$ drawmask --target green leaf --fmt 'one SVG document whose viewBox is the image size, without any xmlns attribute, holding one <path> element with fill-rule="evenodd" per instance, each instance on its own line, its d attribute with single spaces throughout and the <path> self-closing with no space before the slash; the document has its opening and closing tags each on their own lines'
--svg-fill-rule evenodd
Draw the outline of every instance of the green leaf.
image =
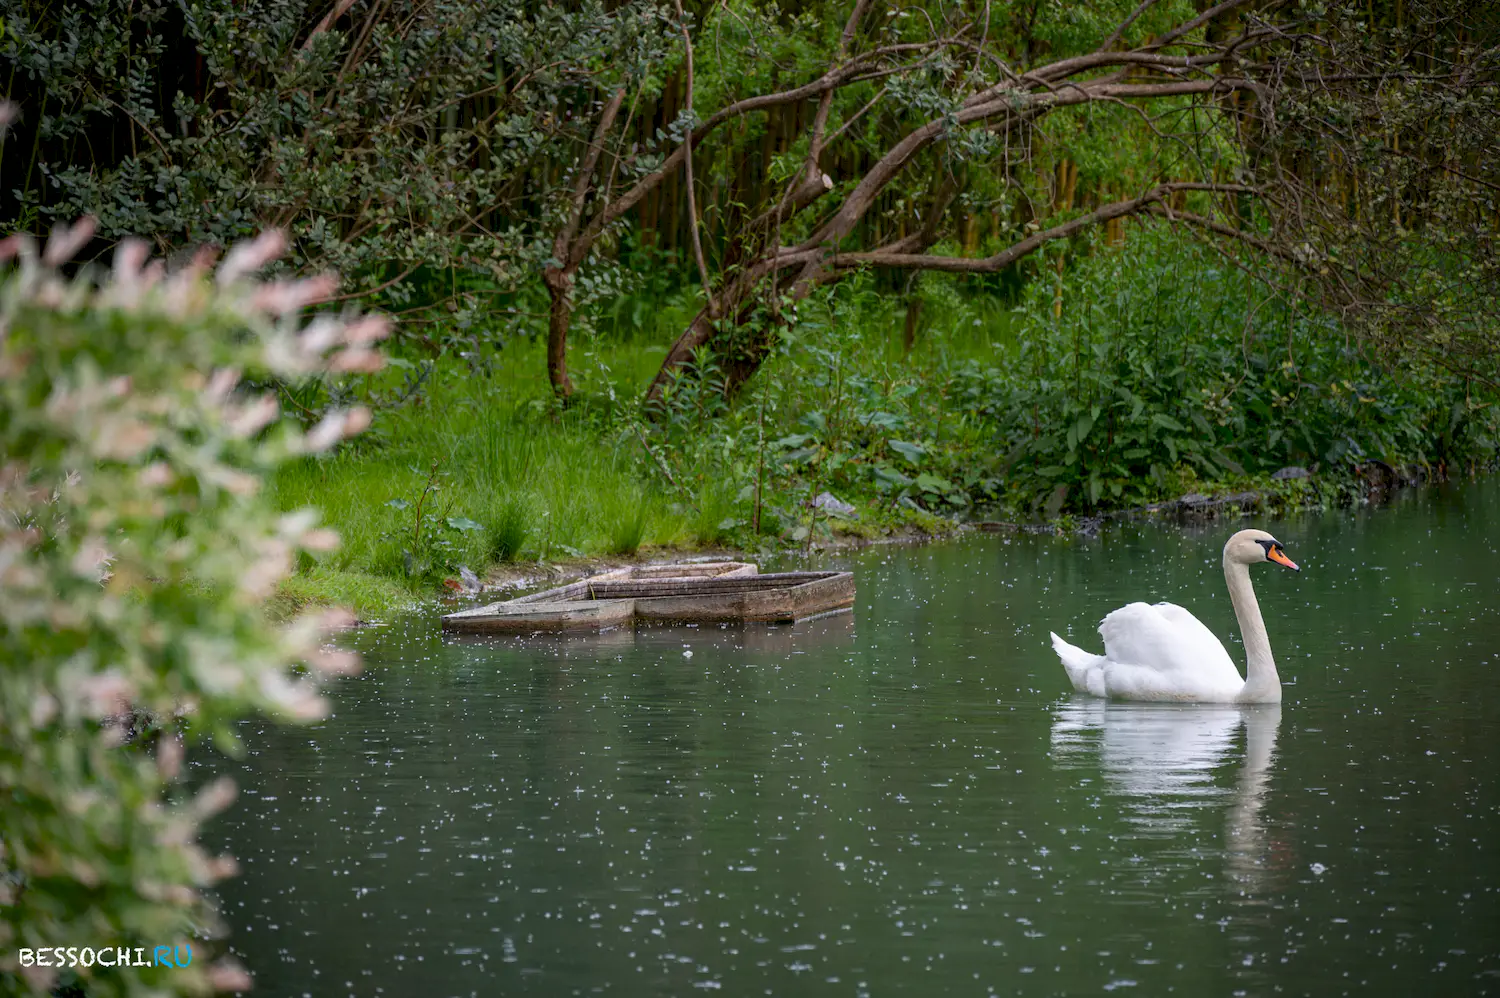
<svg viewBox="0 0 1500 998">
<path fill-rule="evenodd" d="M 914 466 L 920 466 L 927 453 L 920 444 L 891 439 L 886 442 L 892 450 L 901 455 Z"/>
<path fill-rule="evenodd" d="M 407 500 L 400 498 L 393 498 L 385 503 L 386 506 L 393 508 L 399 511 L 403 511 L 409 508 L 410 504 Z"/>
<path fill-rule="evenodd" d="M 940 494 L 952 491 L 957 487 L 945 478 L 923 472 L 916 477 L 915 484 L 922 491 L 934 494 Z"/>
<path fill-rule="evenodd" d="M 906 424 L 905 419 L 898 415 L 882 411 L 878 411 L 858 417 L 858 421 L 867 426 L 873 428 L 888 430 L 895 430 Z"/>
<path fill-rule="evenodd" d="M 1246 473 L 1244 467 L 1238 462 L 1231 458 L 1221 450 L 1215 450 L 1214 456 L 1220 465 L 1225 469 L 1233 474 L 1242 476 Z"/>
<path fill-rule="evenodd" d="M 1071 429 L 1070 434 L 1077 443 L 1082 443 L 1089 433 L 1096 422 L 1096 415 L 1091 413 L 1079 417 Z"/>
<path fill-rule="evenodd" d="M 446 521 L 447 526 L 453 529 L 464 531 L 478 531 L 484 529 L 482 524 L 466 517 L 449 517 Z"/>
<path fill-rule="evenodd" d="M 904 488 L 912 484 L 912 479 L 887 464 L 882 463 L 874 466 L 873 471 L 877 484 L 899 488 Z"/>
<path fill-rule="evenodd" d="M 814 457 L 817 452 L 817 448 L 803 447 L 789 452 L 782 456 L 782 460 L 787 463 L 796 464 L 804 463 Z"/>
</svg>

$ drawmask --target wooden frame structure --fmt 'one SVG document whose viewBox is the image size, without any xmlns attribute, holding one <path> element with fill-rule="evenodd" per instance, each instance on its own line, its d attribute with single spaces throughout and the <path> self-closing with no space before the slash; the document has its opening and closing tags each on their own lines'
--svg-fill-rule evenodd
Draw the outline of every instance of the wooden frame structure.
<svg viewBox="0 0 1500 998">
<path fill-rule="evenodd" d="M 786 623 L 853 606 L 855 591 L 852 572 L 821 571 L 760 574 L 755 564 L 736 562 L 712 562 L 675 565 L 639 566 L 611 571 L 566 585 L 519 598 L 446 615 L 442 619 L 443 630 L 472 633 L 534 633 L 633 626 L 637 622 L 671 624 L 696 623 Z"/>
</svg>

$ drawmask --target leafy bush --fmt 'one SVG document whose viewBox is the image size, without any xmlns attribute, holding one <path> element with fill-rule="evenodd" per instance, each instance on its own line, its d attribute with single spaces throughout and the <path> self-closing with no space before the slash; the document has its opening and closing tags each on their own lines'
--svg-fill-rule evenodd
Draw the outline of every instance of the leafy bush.
<svg viewBox="0 0 1500 998">
<path fill-rule="evenodd" d="M 1054 317 L 1054 287 L 1032 284 L 1020 308 L 1016 347 L 1000 366 L 968 365 L 956 378 L 954 404 L 981 414 L 996 427 L 1011 500 L 1036 508 L 1044 497 L 1076 509 L 1138 503 L 1185 492 L 1195 479 L 1220 480 L 1295 465 L 1314 466 L 1338 474 L 1365 460 L 1428 464 L 1493 458 L 1500 438 L 1491 401 L 1481 387 L 1427 365 L 1388 370 L 1354 347 L 1331 317 L 1275 294 L 1225 261 L 1169 232 L 1147 231 L 1119 250 L 1106 250 L 1070 270 L 1062 283 L 1062 316 Z"/>
<path fill-rule="evenodd" d="M 275 400 L 237 388 L 247 375 L 302 376 L 321 369 L 373 369 L 380 361 L 369 345 L 385 333 L 384 321 L 295 318 L 301 303 L 328 291 L 325 280 L 257 284 L 244 280 L 285 246 L 275 234 L 231 251 L 215 276 L 201 258 L 168 277 L 138 241 L 122 244 L 108 280 L 86 267 L 70 280 L 54 269 L 90 238 L 91 225 L 56 233 L 40 261 L 27 238 L 13 237 L 0 247 L 16 264 L 0 285 L 0 692 L 0 992 L 42 994 L 74 983 L 91 995 L 161 995 L 246 987 L 246 973 L 213 953 L 217 922 L 200 889 L 233 872 L 232 859 L 209 857 L 193 843 L 198 825 L 233 799 L 233 785 L 224 778 L 190 794 L 179 782 L 185 746 L 205 740 L 234 750 L 233 721 L 254 709 L 297 720 L 321 716 L 316 678 L 356 667 L 351 655 L 320 648 L 320 639 L 339 618 L 329 613 L 279 630 L 268 623 L 262 606 L 301 552 L 326 550 L 338 541 L 309 511 L 278 514 L 259 495 L 262 478 L 288 459 L 325 449 L 362 428 L 369 414 L 356 410 L 333 413 L 306 433 L 279 421 Z M 18 949 L 48 947 L 152 947 L 186 943 L 196 951 L 189 967 L 22 967 Z"/>
<path fill-rule="evenodd" d="M 549 259 L 554 183 L 572 184 L 567 171 L 592 125 L 577 109 L 624 67 L 658 59 L 665 29 L 650 4 L 539 4 L 508 0 L 399 0 L 370 9 L 339 4 L 340 19 L 326 20 L 330 5 L 299 0 L 203 0 L 188 5 L 98 0 L 85 4 L 7 4 L 0 42 L 0 64 L 24 113 L 5 150 L 9 182 L 0 197 L 0 212 L 27 228 L 88 213 L 98 216 L 101 236 L 148 235 L 162 250 L 207 242 L 225 245 L 274 223 L 290 231 L 292 265 L 346 274 L 358 294 L 382 289 L 387 297 L 410 307 L 448 301 L 456 309 L 451 334 L 477 320 L 483 304 Z"/>
</svg>

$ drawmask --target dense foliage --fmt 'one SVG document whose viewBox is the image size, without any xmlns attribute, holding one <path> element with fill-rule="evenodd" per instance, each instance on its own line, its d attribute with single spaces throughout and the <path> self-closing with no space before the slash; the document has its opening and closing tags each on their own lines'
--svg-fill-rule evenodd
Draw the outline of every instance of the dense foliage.
<svg viewBox="0 0 1500 998">
<path fill-rule="evenodd" d="M 346 296 L 383 288 L 388 302 L 401 305 L 441 300 L 472 311 L 548 258 L 544 230 L 556 211 L 557 169 L 580 139 L 566 105 L 600 76 L 660 57 L 656 12 L 640 5 L 563 7 L 506 1 L 400 0 L 367 21 L 320 21 L 326 6 L 294 0 L 132 3 L 111 1 L 85 4 L 6 3 L 0 53 L 22 116 L 5 150 L 5 213 L 26 230 L 93 214 L 106 241 L 146 235 L 164 252 L 204 243 L 223 246 L 274 225 L 289 231 L 291 265 L 304 270 L 334 270 L 347 278 Z"/>
<path fill-rule="evenodd" d="M 415 0 L 373 5 L 299 0 L 57 4 L 14 0 L 1 6 L 0 56 L 22 119 L 5 147 L 0 215 L 32 230 L 91 211 L 109 240 L 136 231 L 168 252 L 199 241 L 225 242 L 272 224 L 292 232 L 294 264 L 346 274 L 345 294 L 377 294 L 412 315 L 406 327 L 428 349 L 482 353 L 518 330 L 549 337 L 546 367 L 555 392 L 569 395 L 569 329 L 584 331 L 634 285 L 691 287 L 700 308 L 687 314 L 648 392 L 652 400 L 701 345 L 713 348 L 727 391 L 736 391 L 780 345 L 786 304 L 871 267 L 887 294 L 912 287 L 911 269 L 976 274 L 1006 286 L 1047 275 L 1029 254 L 1055 239 L 1070 248 L 1046 261 L 1060 275 L 1095 225 L 1118 243 L 1125 215 L 1155 214 L 1276 267 L 1288 282 L 1313 280 L 1307 296 L 1392 359 L 1414 352 L 1465 375 L 1496 380 L 1485 305 L 1496 289 L 1495 208 L 1500 21 L 1490 7 L 1451 0 L 1332 4 L 1158 3 L 927 5 L 896 8 L 865 2 L 573 5 Z"/>
<path fill-rule="evenodd" d="M 0 208 L 30 228 L 86 210 L 100 214 L 106 240 L 138 229 L 165 251 L 232 239 L 267 223 L 289 227 L 294 267 L 340 269 L 351 281 L 334 296 L 372 294 L 403 311 L 403 342 L 391 376 L 302 379 L 273 385 L 306 426 L 354 401 L 378 410 L 377 435 L 364 450 L 297 465 L 277 478 L 284 506 L 326 499 L 357 542 L 309 567 L 425 583 L 516 557 L 634 550 L 641 544 L 812 537 L 820 528 L 814 498 L 826 489 L 864 497 L 886 517 L 1002 507 L 1017 515 L 1103 510 L 1298 465 L 1336 481 L 1367 459 L 1442 468 L 1486 462 L 1493 449 L 1495 210 L 1497 23 L 1492 11 L 1452 0 L 1306 5 L 1135 3 L 891 7 L 861 2 L 697 4 L 353 3 L 43 4 L 13 0 L 0 43 L 22 119 L 3 147 L 9 185 Z M 571 477 L 621 498 L 602 520 L 589 517 Z M 1139 224 L 1142 217 L 1217 246 L 1222 260 Z M 543 369 L 566 414 L 537 397 Z M 559 488 L 532 481 L 544 463 Z"/>
<path fill-rule="evenodd" d="M 1190 491 L 1191 483 L 1267 474 L 1287 466 L 1302 466 L 1336 480 L 1368 460 L 1438 469 L 1490 462 L 1500 450 L 1500 432 L 1490 387 L 1458 378 L 1426 359 L 1395 367 L 1341 331 L 1336 321 L 1301 300 L 1289 299 L 1203 248 L 1155 233 L 1094 257 L 1068 273 L 1060 292 L 1070 304 L 1055 318 L 1053 290 L 1032 286 L 1019 310 L 1016 347 L 1002 366 L 970 366 L 958 378 L 960 407 L 983 413 L 998 429 L 1007 494 L 1032 509 L 1043 496 L 1082 510 L 1120 504 L 1133 505 Z"/>
<path fill-rule="evenodd" d="M 1084 513 L 1160 500 L 1229 483 L 1266 486 L 1270 474 L 1290 465 L 1308 470 L 1332 500 L 1369 460 L 1437 475 L 1489 466 L 1500 453 L 1494 389 L 1421 359 L 1395 366 L 1342 332 L 1332 318 L 1167 229 L 1145 229 L 1118 248 L 1099 244 L 1055 285 L 1031 283 L 1014 309 L 1001 317 L 985 309 L 985 299 L 937 287 L 927 290 L 934 326 L 929 351 L 891 355 L 891 310 L 867 283 L 849 282 L 800 311 L 786 363 L 769 368 L 752 398 L 718 418 L 722 431 L 702 419 L 704 393 L 693 376 L 675 385 L 663 430 L 668 450 L 687 454 L 682 474 L 718 453 L 736 457 L 714 474 L 750 486 L 767 460 L 778 496 L 784 485 L 808 500 L 822 488 L 950 513 L 974 507 L 1021 518 L 1065 510 Z M 754 449 L 757 424 L 765 435 L 765 461 Z M 974 344 L 970 323 L 992 333 Z M 751 520 L 742 492 L 741 523 Z"/>
<path fill-rule="evenodd" d="M 1320 12 L 1317 48 L 1298 47 L 1275 64 L 1284 84 L 1248 144 L 1255 175 L 1272 202 L 1269 236 L 1295 259 L 1319 305 L 1339 318 L 1342 329 L 1379 350 L 1388 363 L 1435 365 L 1460 377 L 1500 385 L 1494 304 L 1500 287 L 1500 8 L 1493 4 L 1416 0 L 1391 6 L 1336 2 Z"/>
<path fill-rule="evenodd" d="M 0 243 L 13 266 L 0 287 L 0 662 L 0 991 L 42 994 L 75 980 L 91 995 L 194 993 L 246 985 L 244 972 L 215 956 L 216 917 L 200 890 L 235 870 L 231 858 L 208 856 L 193 842 L 200 823 L 233 800 L 233 785 L 225 778 L 192 792 L 181 783 L 185 746 L 207 740 L 233 750 L 232 721 L 253 710 L 299 720 L 322 715 L 316 675 L 354 668 L 352 656 L 319 647 L 334 615 L 274 628 L 265 618 L 264 601 L 304 551 L 329 549 L 338 539 L 309 512 L 280 514 L 265 501 L 261 479 L 289 459 L 328 448 L 362 428 L 368 413 L 337 412 L 306 434 L 280 423 L 275 399 L 242 389 L 246 375 L 304 376 L 323 369 L 373 369 L 379 362 L 369 345 L 386 331 L 380 320 L 298 322 L 300 304 L 328 289 L 323 280 L 258 284 L 246 279 L 284 245 L 278 235 L 233 250 L 215 274 L 198 260 L 168 276 L 140 242 L 123 243 L 107 280 L 88 267 L 69 279 L 55 269 L 90 236 L 87 223 L 55 234 L 41 259 L 25 237 Z M 143 947 L 149 955 L 157 945 L 193 947 L 188 967 L 23 966 L 21 948 Z"/>
</svg>

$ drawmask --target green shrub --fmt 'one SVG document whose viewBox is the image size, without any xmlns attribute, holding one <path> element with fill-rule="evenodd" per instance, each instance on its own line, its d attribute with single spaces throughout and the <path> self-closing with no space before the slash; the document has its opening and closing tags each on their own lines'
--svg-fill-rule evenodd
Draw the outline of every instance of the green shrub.
<svg viewBox="0 0 1500 998">
<path fill-rule="evenodd" d="M 112 240 L 136 233 L 163 247 L 232 242 L 274 223 L 291 232 L 290 262 L 301 272 L 330 268 L 349 279 L 345 294 L 379 290 L 403 308 L 452 301 L 460 321 L 444 327 L 454 343 L 473 350 L 478 328 L 494 322 L 479 305 L 534 273 L 550 256 L 555 184 L 567 177 L 593 128 L 587 108 L 595 90 L 662 57 L 666 27 L 650 4 L 539 4 L 515 0 L 401 0 L 327 20 L 329 4 L 211 0 L 166 4 L 97 0 L 86 4 L 6 4 L 0 56 L 12 97 L 29 109 L 4 149 L 8 175 L 0 211 L 26 229 L 88 213 L 98 216 L 102 237 Z"/>
<path fill-rule="evenodd" d="M 1220 480 L 1304 464 L 1338 475 L 1367 460 L 1422 464 L 1493 459 L 1500 438 L 1491 401 L 1481 387 L 1427 365 L 1388 370 L 1352 345 L 1333 317 L 1274 293 L 1227 261 L 1170 232 L 1149 229 L 1118 250 L 1103 249 L 1068 272 L 1061 287 L 1062 315 L 1054 316 L 1055 286 L 1029 285 L 1017 318 L 1016 345 L 998 366 L 967 365 L 955 377 L 954 405 L 981 415 L 996 428 L 1008 496 L 1035 509 L 1045 497 L 1074 509 L 1127 505 L 1179 494 L 1196 480 Z"/>
<path fill-rule="evenodd" d="M 362 428 L 369 415 L 361 410 L 334 412 L 306 434 L 279 421 L 275 400 L 243 390 L 246 376 L 305 376 L 322 369 L 371 369 L 380 363 L 368 344 L 386 331 L 383 321 L 296 320 L 300 304 L 329 290 L 325 280 L 257 284 L 244 280 L 279 251 L 285 240 L 269 235 L 232 251 L 214 276 L 200 260 L 167 277 L 139 242 L 123 243 L 108 281 L 87 267 L 65 280 L 55 268 L 90 237 L 91 225 L 56 234 L 40 261 L 27 240 L 14 237 L 0 245 L 15 265 L 0 287 L 0 679 L 0 992 L 41 994 L 75 985 L 90 995 L 162 995 L 247 987 L 246 973 L 220 956 L 217 920 L 201 889 L 233 871 L 232 859 L 209 857 L 193 842 L 199 824 L 233 799 L 233 784 L 223 778 L 192 794 L 180 783 L 185 746 L 210 739 L 223 750 L 236 748 L 232 722 L 253 710 L 298 720 L 322 715 L 316 678 L 356 667 L 353 656 L 319 647 L 336 613 L 278 628 L 268 622 L 264 604 L 302 551 L 326 550 L 338 541 L 309 511 L 278 513 L 261 496 L 261 480 L 283 462 L 330 446 Z M 47 947 L 154 947 L 187 944 L 195 951 L 189 967 L 22 967 L 19 950 Z"/>
</svg>

